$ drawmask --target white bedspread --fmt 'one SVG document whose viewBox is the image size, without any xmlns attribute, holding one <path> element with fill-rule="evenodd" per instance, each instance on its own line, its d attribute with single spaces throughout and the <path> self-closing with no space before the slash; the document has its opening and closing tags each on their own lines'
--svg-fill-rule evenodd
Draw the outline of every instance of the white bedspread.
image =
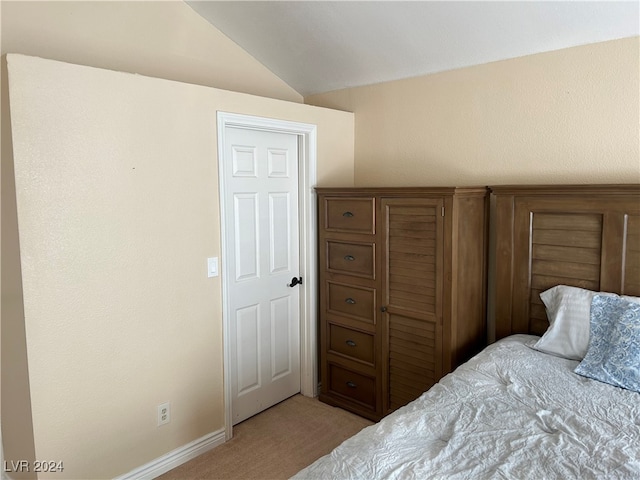
<svg viewBox="0 0 640 480">
<path fill-rule="evenodd" d="M 293 479 L 494 479 L 640 479 L 640 394 L 587 379 L 572 373 L 577 363 L 535 351 L 524 345 L 538 338 L 525 335 L 516 335 L 497 342 L 444 378 L 418 399 L 347 440 L 333 451 L 297 474 Z"/>
</svg>

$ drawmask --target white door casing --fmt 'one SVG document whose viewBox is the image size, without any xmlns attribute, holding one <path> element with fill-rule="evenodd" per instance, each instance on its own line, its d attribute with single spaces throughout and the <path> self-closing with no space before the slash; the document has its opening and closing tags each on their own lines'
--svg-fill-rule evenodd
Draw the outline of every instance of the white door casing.
<svg viewBox="0 0 640 480">
<path fill-rule="evenodd" d="M 225 409 L 226 437 L 231 438 L 233 424 L 299 391 L 308 396 L 315 396 L 317 388 L 316 347 L 315 240 L 315 127 L 312 125 L 218 112 L 218 129 L 222 239 L 222 260 Z M 292 288 L 288 286 L 293 276 L 304 277 L 304 284 Z"/>
</svg>

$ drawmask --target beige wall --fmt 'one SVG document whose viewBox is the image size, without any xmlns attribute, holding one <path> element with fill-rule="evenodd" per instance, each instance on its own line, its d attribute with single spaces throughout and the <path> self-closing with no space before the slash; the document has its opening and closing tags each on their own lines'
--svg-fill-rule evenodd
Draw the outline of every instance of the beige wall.
<svg viewBox="0 0 640 480">
<path fill-rule="evenodd" d="M 219 283 L 200 281 L 202 258 L 195 267 L 195 256 L 219 254 L 215 142 L 215 109 L 303 121 L 319 124 L 319 181 L 353 183 L 353 116 L 300 105 L 301 96 L 181 2 L 14 2 L 0 1 L 1 39 L 2 179 L 2 431 L 6 460 L 32 460 L 51 454 L 67 462 L 63 478 L 99 478 L 125 472 L 221 426 L 222 410 Z M 23 197 L 21 233 L 32 256 L 21 255 L 28 279 L 24 303 L 5 53 L 18 53 L 291 101 L 295 104 L 119 74 L 107 89 L 104 78 L 92 86 L 83 83 L 91 74 L 58 74 L 31 88 L 40 92 L 55 85 L 63 92 L 39 105 L 17 101 L 28 114 L 14 116 L 19 136 L 30 145 L 51 148 L 42 163 L 26 167 L 42 150 L 30 150 L 17 161 L 23 187 L 37 183 L 45 196 L 63 186 L 68 193 L 52 202 Z M 174 402 L 174 425 L 159 431 L 153 426 L 159 396 Z M 123 165 L 147 166 L 147 198 L 141 196 L 133 177 L 122 186 Z M 59 118 L 61 127 L 73 121 L 85 106 L 105 112 L 86 120 L 86 140 L 79 123 L 56 138 L 51 138 Z M 56 260 L 66 265 L 58 273 L 34 271 L 46 255 L 64 250 Z M 44 303 L 55 301 L 54 312 L 42 329 L 39 323 Z M 108 232 L 109 226 L 132 227 L 136 234 L 127 246 L 121 231 Z M 130 100 L 128 109 L 117 119 L 100 116 L 123 106 L 124 97 Z M 194 262 L 179 266 L 171 254 L 174 247 Z M 139 145 L 144 135 L 156 135 L 160 143 Z M 117 263 L 93 256 L 107 248 L 108 258 L 121 258 Z M 107 189 L 123 193 L 110 206 Z M 178 378 L 179 392 L 165 381 L 166 375 Z M 27 362 L 26 308 L 27 316 L 31 370 Z M 82 230 L 63 231 L 62 219 Z M 101 159 L 97 170 L 79 165 Z M 98 171 L 106 182 L 86 191 L 87 185 L 96 185 Z M 175 233 L 166 231 L 167 222 L 177 220 Z M 63 314 L 63 310 L 86 313 L 86 318 Z M 176 149 L 185 150 L 196 156 L 176 156 Z M 179 292 L 166 286 L 181 281 Z M 110 215 L 106 224 L 95 216 Z M 53 168 L 50 158 L 63 159 Z M 198 268 L 198 282 L 189 276 Z M 67 249 L 78 249 L 78 260 Z M 194 181 L 195 191 L 183 184 Z M 177 195 L 175 204 L 168 199 L 170 194 Z M 88 99 L 81 104 L 75 93 Z M 13 477 L 34 478 L 33 473 Z M 191 289 L 198 298 L 192 305 Z M 188 226 L 190 235 L 179 236 Z M 165 295 L 149 294 L 152 288 Z M 41 116 L 52 108 L 49 119 Z M 76 276 L 68 268 L 84 272 Z M 56 236 L 55 246 L 46 241 Z M 178 206 L 188 207 L 178 215 Z M 85 262 L 96 261 L 89 269 Z"/>
<path fill-rule="evenodd" d="M 197 84 L 302 103 L 302 96 L 201 17 L 182 1 L 1 1 L 0 6 L 2 13 L 2 25 L 1 43 L 2 53 L 20 53 L 79 64 Z"/>
<path fill-rule="evenodd" d="M 216 110 L 227 111 L 318 124 L 318 183 L 351 185 L 353 181 L 353 114 L 209 88 L 28 57 L 8 55 L 12 131 L 27 351 L 35 458 L 64 459 L 65 472 L 57 478 L 108 478 L 124 473 L 224 426 L 222 362 L 221 279 L 207 279 L 205 273 L 206 257 L 220 256 L 220 228 L 217 167 Z M 156 405 L 166 401 L 172 402 L 172 422 L 160 428 L 156 427 Z M 4 444 L 13 440 L 5 428 Z"/>
<path fill-rule="evenodd" d="M 12 149 L 7 81 L 7 67 L 3 57 L 1 64 L 1 100 L 2 104 L 1 149 L 2 153 L 0 173 L 1 185 L 0 215 L 1 221 L 0 257 L 1 267 L 1 305 L 0 309 L 1 329 L 1 402 L 3 443 L 5 458 L 17 458 L 32 462 L 35 458 L 27 364 L 19 248 Z M 23 472 L 18 478 L 34 478 L 33 473 Z"/>
<path fill-rule="evenodd" d="M 306 103 L 355 112 L 356 150 L 355 182 L 358 186 L 473 185 L 547 183 L 620 183 L 640 182 L 639 126 L 640 122 L 640 36 L 481 65 L 417 78 L 337 91 L 305 98 Z"/>
</svg>

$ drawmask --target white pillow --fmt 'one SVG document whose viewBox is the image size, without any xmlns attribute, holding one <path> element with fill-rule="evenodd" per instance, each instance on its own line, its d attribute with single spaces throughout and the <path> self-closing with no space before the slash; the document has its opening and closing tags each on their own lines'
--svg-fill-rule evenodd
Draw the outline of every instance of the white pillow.
<svg viewBox="0 0 640 480">
<path fill-rule="evenodd" d="M 589 342 L 590 328 L 590 312 L 593 296 L 597 294 L 603 295 L 618 296 L 614 293 L 596 292 L 572 286 L 559 285 L 541 293 L 540 297 L 545 305 L 550 325 L 546 332 L 533 346 L 536 350 L 575 360 L 582 360 L 586 354 Z M 622 296 L 625 300 L 640 304 L 640 297 Z"/>
</svg>

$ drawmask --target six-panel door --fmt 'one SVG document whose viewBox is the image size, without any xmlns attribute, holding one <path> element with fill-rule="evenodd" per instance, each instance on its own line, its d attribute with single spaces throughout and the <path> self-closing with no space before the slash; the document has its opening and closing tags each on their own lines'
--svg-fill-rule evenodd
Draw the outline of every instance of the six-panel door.
<svg viewBox="0 0 640 480">
<path fill-rule="evenodd" d="M 225 136 L 225 204 L 233 227 L 226 229 L 227 235 L 226 241 L 229 264 L 228 291 L 230 326 L 232 405 L 232 419 L 235 424 L 299 392 L 300 388 L 300 313 L 299 286 L 290 287 L 291 279 L 299 276 L 298 187 L 298 142 L 297 135 L 226 127 Z"/>
</svg>

